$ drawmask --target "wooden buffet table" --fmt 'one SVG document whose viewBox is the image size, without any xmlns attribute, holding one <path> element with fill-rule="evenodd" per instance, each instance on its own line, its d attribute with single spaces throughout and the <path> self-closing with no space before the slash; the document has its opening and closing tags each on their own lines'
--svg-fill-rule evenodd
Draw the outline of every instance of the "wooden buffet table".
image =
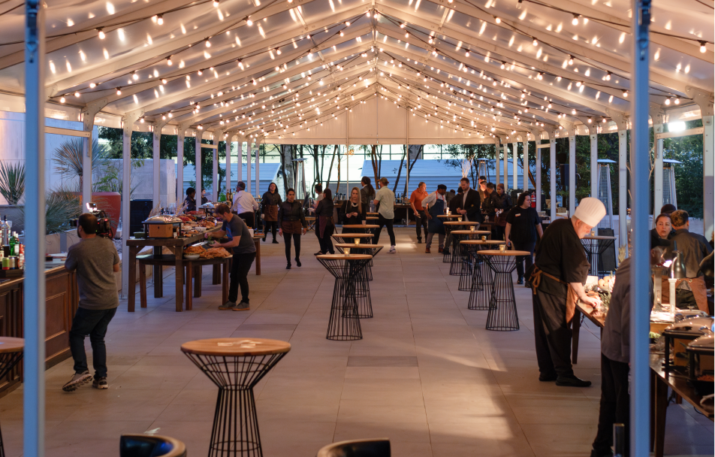
<svg viewBox="0 0 715 457">
<path fill-rule="evenodd" d="M 46 278 L 46 345 L 45 368 L 49 368 L 70 357 L 69 336 L 72 321 L 78 307 L 79 297 L 75 273 L 66 270 L 63 263 L 47 263 L 45 272 Z M 24 278 L 0 280 L 0 337 L 23 338 L 23 288 Z M 0 379 L 0 395 L 15 387 L 21 381 L 22 371 L 22 365 L 18 364 L 5 378 Z"/>
</svg>

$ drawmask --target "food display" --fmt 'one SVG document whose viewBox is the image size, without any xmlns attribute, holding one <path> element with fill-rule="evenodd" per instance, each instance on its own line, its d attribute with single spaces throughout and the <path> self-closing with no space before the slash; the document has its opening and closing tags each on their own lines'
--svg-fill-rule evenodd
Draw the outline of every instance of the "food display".
<svg viewBox="0 0 715 457">
<path fill-rule="evenodd" d="M 225 249 L 221 247 L 216 248 L 209 248 L 199 256 L 203 259 L 226 258 L 231 257 L 231 254 Z"/>
<path fill-rule="evenodd" d="M 597 280 L 597 283 L 585 286 L 585 292 L 590 297 L 600 298 L 601 302 L 600 307 L 595 307 L 590 314 L 595 317 L 603 317 L 607 314 L 610 304 L 612 290 L 615 282 L 615 275 L 609 275 Z"/>
<path fill-rule="evenodd" d="M 206 251 L 204 247 L 200 245 L 191 245 L 193 246 L 189 246 L 184 250 L 184 254 L 201 254 L 205 252 Z"/>
</svg>

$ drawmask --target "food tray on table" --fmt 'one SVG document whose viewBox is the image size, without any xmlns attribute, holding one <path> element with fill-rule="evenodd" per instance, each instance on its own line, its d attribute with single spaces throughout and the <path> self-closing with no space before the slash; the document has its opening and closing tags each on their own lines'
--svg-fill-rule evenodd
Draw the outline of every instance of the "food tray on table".
<svg viewBox="0 0 715 457">
<path fill-rule="evenodd" d="M 219 258 L 231 258 L 232 256 L 229 251 L 221 247 L 213 248 L 207 248 L 203 245 L 195 245 L 187 247 L 184 251 L 184 255 L 188 254 L 191 255 L 199 254 L 199 260 L 207 260 Z"/>
</svg>

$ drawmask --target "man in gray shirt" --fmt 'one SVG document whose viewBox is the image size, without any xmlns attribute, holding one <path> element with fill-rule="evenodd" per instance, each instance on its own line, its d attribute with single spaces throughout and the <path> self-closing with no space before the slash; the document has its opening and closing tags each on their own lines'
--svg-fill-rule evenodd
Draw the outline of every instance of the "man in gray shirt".
<svg viewBox="0 0 715 457">
<path fill-rule="evenodd" d="M 110 322 L 114 316 L 119 303 L 114 273 L 119 271 L 119 256 L 111 239 L 97 236 L 97 216 L 88 213 L 81 215 L 78 221 L 78 233 L 81 239 L 79 243 L 69 248 L 65 266 L 67 270 L 76 271 L 80 298 L 79 307 L 74 317 L 69 337 L 71 354 L 74 360 L 75 375 L 63 387 L 64 391 L 71 392 L 93 380 L 88 370 L 87 360 L 84 343 L 85 336 L 89 335 L 93 353 L 93 366 L 95 370 L 93 387 L 99 389 L 108 389 L 107 376 L 105 336 Z"/>
<path fill-rule="evenodd" d="M 396 244 L 393 226 L 394 218 L 395 195 L 388 187 L 389 181 L 384 176 L 380 180 L 380 189 L 377 191 L 374 202 L 376 206 L 379 204 L 378 217 L 378 222 L 379 228 L 376 230 L 374 238 L 374 244 L 378 244 L 382 228 L 386 226 L 390 240 L 391 245 L 389 253 L 393 254 L 396 253 Z"/>
</svg>

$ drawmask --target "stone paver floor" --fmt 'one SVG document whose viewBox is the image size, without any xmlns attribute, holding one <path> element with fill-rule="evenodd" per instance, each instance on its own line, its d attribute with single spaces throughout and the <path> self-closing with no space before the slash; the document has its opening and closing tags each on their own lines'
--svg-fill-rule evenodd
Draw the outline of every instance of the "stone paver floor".
<svg viewBox="0 0 715 457">
<path fill-rule="evenodd" d="M 457 291 L 458 277 L 448 275 L 449 264 L 443 264 L 435 246 L 432 255 L 424 255 L 424 245 L 415 244 L 414 229 L 398 229 L 398 253 L 392 256 L 384 250 L 376 257 L 371 286 L 375 318 L 362 321 L 364 340 L 353 342 L 326 341 L 325 336 L 334 280 L 313 257 L 318 245 L 313 232 L 303 237 L 303 267 L 286 271 L 282 245 L 263 244 L 262 277 L 250 276 L 252 310 L 248 312 L 218 311 L 220 286 L 210 286 L 210 269 L 204 271 L 203 297 L 194 301 L 194 311 L 175 313 L 173 301 L 173 272 L 165 271 L 165 298 L 155 299 L 149 287 L 149 307 L 129 314 L 123 301 L 107 336 L 110 390 L 98 391 L 88 387 L 68 395 L 60 390 L 72 373 L 70 359 L 46 371 L 46 444 L 48 457 L 116 456 L 120 434 L 150 431 L 179 438 L 187 444 L 190 456 L 206 455 L 214 413 L 216 389 L 179 350 L 181 342 L 214 337 L 264 337 L 290 341 L 293 349 L 255 389 L 265 457 L 312 457 L 321 446 L 334 441 L 376 437 L 390 437 L 395 457 L 523 456 L 588 456 L 596 430 L 600 392 L 599 347 L 598 331 L 587 324 L 582 334 L 577 375 L 595 382 L 591 389 L 571 389 L 538 382 L 533 337 L 530 291 L 517 285 L 516 293 L 521 330 L 514 332 L 490 332 L 485 330 L 486 311 L 467 310 L 468 293 Z M 686 405 L 670 405 L 666 453 L 670 455 L 713 455 L 713 425 Z M 22 387 L 0 400 L 0 418 L 7 456 L 21 456 L 22 430 Z"/>
</svg>

